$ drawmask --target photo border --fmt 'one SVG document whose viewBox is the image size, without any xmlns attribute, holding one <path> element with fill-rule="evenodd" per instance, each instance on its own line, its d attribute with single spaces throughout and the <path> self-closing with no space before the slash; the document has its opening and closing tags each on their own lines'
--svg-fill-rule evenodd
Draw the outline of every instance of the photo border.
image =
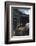
<svg viewBox="0 0 36 46">
<path fill-rule="evenodd" d="M 30 35 L 29 36 L 23 36 L 24 37 L 20 36 L 20 37 L 19 36 L 16 36 L 17 37 L 13 36 L 13 38 L 10 38 L 11 37 L 11 31 L 12 29 L 11 29 L 11 21 L 10 20 L 11 20 L 11 8 L 24 8 L 25 7 L 25 8 L 30 8 L 32 12 L 29 14 L 30 15 L 29 17 L 30 17 L 29 22 L 30 20 L 33 22 L 31 19 L 33 19 L 32 15 L 33 16 L 33 6 L 25 6 L 23 5 L 23 6 L 21 5 L 21 6 L 18 6 L 18 5 L 9 5 L 9 10 L 10 10 L 9 12 L 9 20 L 10 22 L 9 22 L 9 36 L 10 36 L 9 38 L 9 40 L 14 41 L 13 38 L 17 38 L 17 39 L 15 39 L 17 41 L 18 37 L 20 38 L 21 37 L 23 38 L 26 38 L 24 39 L 25 40 L 25 39 L 28 40 L 29 39 L 29 40 L 33 38 L 33 36 L 32 35 L 34 34 L 32 32 L 33 32 L 32 26 L 33 27 L 33 24 L 31 25 L 31 22 L 30 22 L 31 28 L 30 28 L 31 30 L 29 30 L 30 31 Z M 12 13 L 12 18 L 13 18 L 13 13 Z M 13 9 L 12 10 L 13 11 Z M 13 19 L 12 20 L 13 21 Z M 19 39 L 19 40 L 21 40 Z M 31 17 L 32 17 L 32 18 Z M 32 31 L 31 30 L 32 30 Z M 31 33 L 32 33 L 32 34 Z M 31 35 L 31 36 L 30 36 Z M 22 40 L 23 40 L 23 39 Z"/>
</svg>

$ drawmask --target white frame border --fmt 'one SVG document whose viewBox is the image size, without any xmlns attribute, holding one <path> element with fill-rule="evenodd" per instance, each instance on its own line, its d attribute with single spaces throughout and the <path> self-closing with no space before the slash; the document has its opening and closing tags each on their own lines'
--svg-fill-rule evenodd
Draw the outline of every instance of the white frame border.
<svg viewBox="0 0 36 46">
<path fill-rule="evenodd" d="M 10 19 L 9 24 L 9 41 L 13 41 L 22 40 L 33 40 L 33 27 L 32 29 L 33 26 L 33 22 L 32 24 L 33 20 L 33 11 L 32 13 L 33 9 L 33 6 L 30 6 L 26 5 L 28 6 L 22 5 L 10 5 L 9 8 L 10 9 L 9 16 L 9 21 Z M 13 36 L 13 39 L 11 36 L 11 7 L 24 7 L 31 8 L 30 20 L 30 35 L 28 36 L 19 36 L 21 37 L 17 36 Z"/>
</svg>

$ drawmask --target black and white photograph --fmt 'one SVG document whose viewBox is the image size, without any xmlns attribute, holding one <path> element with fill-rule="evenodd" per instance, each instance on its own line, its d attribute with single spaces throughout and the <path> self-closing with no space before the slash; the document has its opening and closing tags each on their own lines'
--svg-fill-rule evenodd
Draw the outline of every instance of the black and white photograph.
<svg viewBox="0 0 36 46">
<path fill-rule="evenodd" d="M 26 36 L 26 35 L 29 35 L 29 14 L 31 9 L 29 8 L 24 7 L 24 8 L 20 8 L 20 7 L 18 8 L 16 7 L 11 8 L 11 16 L 12 16 L 12 9 L 13 9 L 13 23 L 11 23 L 11 26 L 13 24 L 13 29 L 12 32 L 11 32 L 13 36 Z M 11 17 L 11 21 L 12 21 L 12 17 Z M 12 27 L 11 27 L 12 28 Z M 12 32 L 13 32 L 13 33 Z"/>
</svg>

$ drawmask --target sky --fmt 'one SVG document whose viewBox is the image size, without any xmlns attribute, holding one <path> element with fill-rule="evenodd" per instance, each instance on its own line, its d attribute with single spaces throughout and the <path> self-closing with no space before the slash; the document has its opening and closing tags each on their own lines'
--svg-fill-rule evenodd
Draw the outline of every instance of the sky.
<svg viewBox="0 0 36 46">
<path fill-rule="evenodd" d="M 32 9 L 18 9 L 19 11 L 26 14 L 30 14 L 31 10 Z"/>
</svg>

